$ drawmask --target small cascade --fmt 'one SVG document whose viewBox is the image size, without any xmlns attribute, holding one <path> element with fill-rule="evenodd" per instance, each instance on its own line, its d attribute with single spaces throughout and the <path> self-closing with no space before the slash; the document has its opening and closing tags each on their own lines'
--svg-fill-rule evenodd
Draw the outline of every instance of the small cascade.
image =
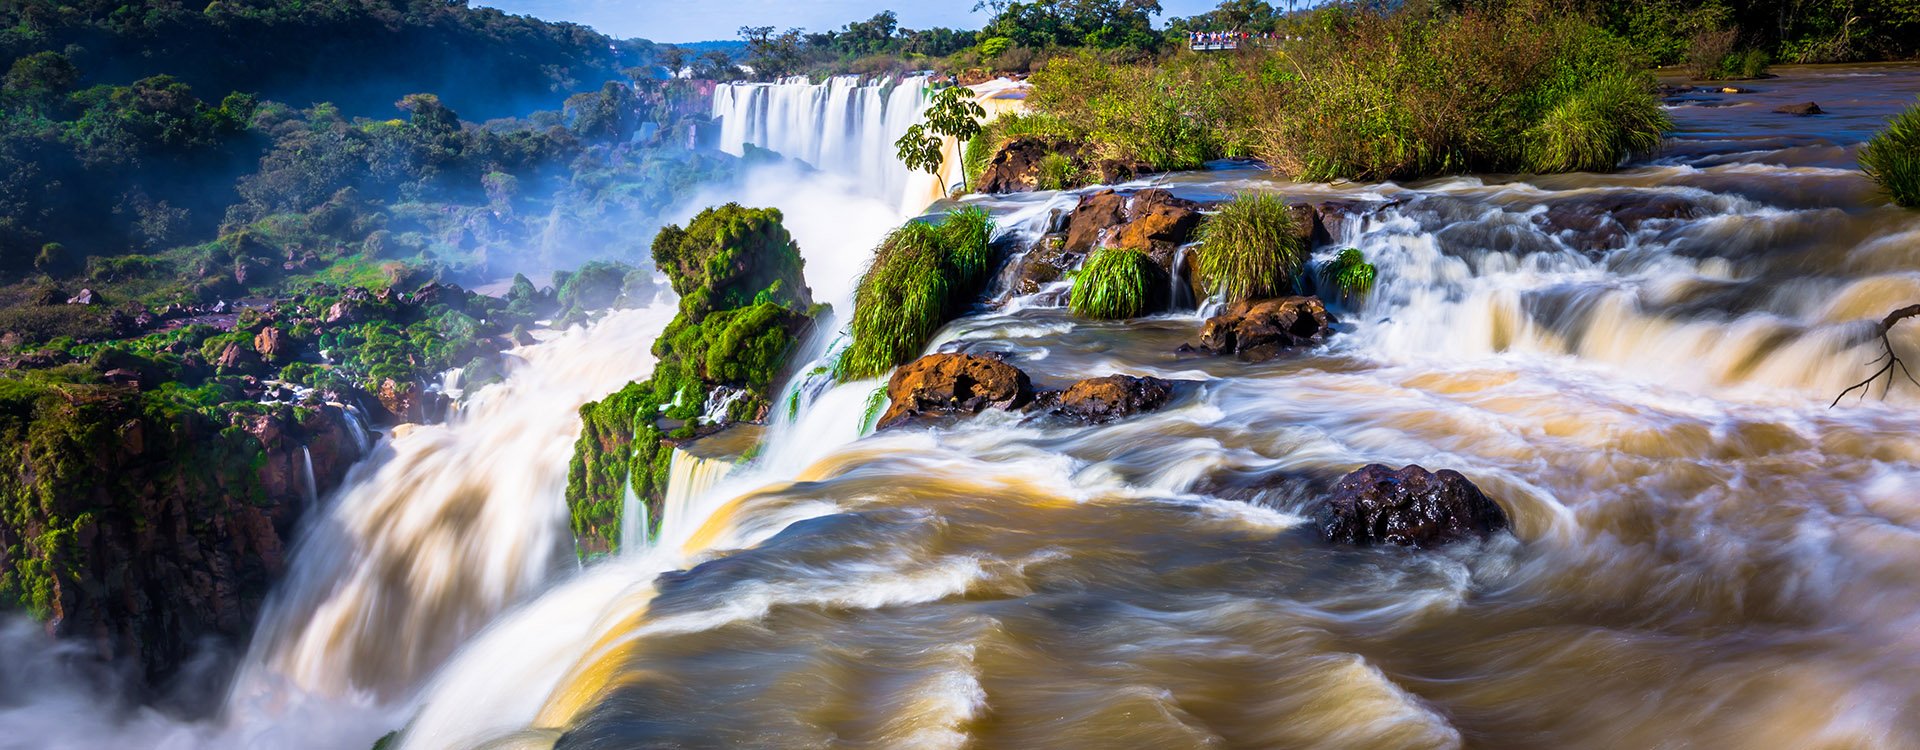
<svg viewBox="0 0 1920 750">
<path fill-rule="evenodd" d="M 683 539 L 685 534 L 678 534 L 677 524 L 688 524 L 694 513 L 694 504 L 708 491 L 725 479 L 737 465 L 730 459 L 702 457 L 676 447 L 671 454 L 668 486 L 662 504 L 659 539 Z"/>
<path fill-rule="evenodd" d="M 712 115 L 720 120 L 719 149 L 742 156 L 747 145 L 767 149 L 825 171 L 853 179 L 862 193 L 899 203 L 904 211 L 917 211 L 928 193 L 945 192 L 930 184 L 935 178 L 908 170 L 895 155 L 894 142 L 919 121 L 928 102 L 927 78 L 916 76 L 897 81 L 866 82 L 855 76 L 838 76 L 816 85 L 803 76 L 772 83 L 735 83 L 718 85 L 714 93 Z"/>
<path fill-rule="evenodd" d="M 317 492 L 317 485 L 310 451 L 308 447 L 302 445 L 302 474 L 303 500 L 306 508 L 311 508 L 318 504 Z"/>
<path fill-rule="evenodd" d="M 629 480 L 623 482 L 623 494 L 620 537 L 619 539 L 621 554 L 630 554 L 645 550 L 650 545 L 649 530 L 649 518 L 647 505 L 640 501 Z"/>
</svg>

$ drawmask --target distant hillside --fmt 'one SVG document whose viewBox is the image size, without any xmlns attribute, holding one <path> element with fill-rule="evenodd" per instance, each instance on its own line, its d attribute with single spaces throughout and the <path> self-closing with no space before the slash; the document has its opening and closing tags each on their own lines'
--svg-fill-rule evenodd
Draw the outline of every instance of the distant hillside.
<svg viewBox="0 0 1920 750">
<path fill-rule="evenodd" d="M 604 81 L 621 78 L 621 69 L 651 61 L 653 44 L 644 40 L 615 41 L 588 28 L 468 7 L 464 0 L 215 0 L 204 5 L 160 0 L 17 0 L 0 5 L 0 52 L 13 61 L 44 50 L 64 54 L 81 73 L 80 85 L 125 83 L 166 73 L 202 92 L 244 91 L 297 106 L 331 101 L 347 114 L 389 116 L 394 102 L 408 93 L 431 91 L 469 117 L 480 120 L 522 114 L 556 99 L 555 94 L 595 89 Z"/>
</svg>

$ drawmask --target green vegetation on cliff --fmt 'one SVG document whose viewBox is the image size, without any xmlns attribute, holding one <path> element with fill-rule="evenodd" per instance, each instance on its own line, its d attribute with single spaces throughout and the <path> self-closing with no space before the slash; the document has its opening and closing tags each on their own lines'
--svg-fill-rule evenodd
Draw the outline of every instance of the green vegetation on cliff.
<svg viewBox="0 0 1920 750">
<path fill-rule="evenodd" d="M 842 382 L 877 376 L 917 356 L 942 325 L 962 312 L 980 292 L 989 276 L 991 220 L 983 209 L 971 208 L 956 210 L 937 223 L 915 220 L 893 231 L 879 247 L 856 292 L 850 343 L 839 359 L 835 374 Z"/>
<path fill-rule="evenodd" d="M 1864 171 L 1885 190 L 1896 204 L 1911 208 L 1920 208 L 1920 103 L 1894 117 L 1885 128 L 1859 149 L 1858 161 Z"/>
<path fill-rule="evenodd" d="M 755 209 L 729 204 L 704 210 L 683 228 L 673 224 L 661 230 L 653 244 L 654 261 L 680 296 L 678 314 L 652 346 L 657 360 L 652 376 L 580 409 L 583 425 L 569 469 L 567 496 L 575 537 L 582 554 L 617 551 L 625 495 L 629 491 L 647 504 L 652 532 L 659 524 L 671 453 L 668 437 L 688 438 L 703 426 L 704 409 L 723 388 L 728 410 L 717 422 L 762 420 L 789 355 L 819 313 L 804 282 L 802 259 L 777 209 Z"/>
</svg>

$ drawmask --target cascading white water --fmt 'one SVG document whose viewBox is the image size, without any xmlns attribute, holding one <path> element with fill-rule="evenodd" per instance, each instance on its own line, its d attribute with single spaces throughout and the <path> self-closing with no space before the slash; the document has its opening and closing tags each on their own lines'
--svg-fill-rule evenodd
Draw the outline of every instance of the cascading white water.
<svg viewBox="0 0 1920 750">
<path fill-rule="evenodd" d="M 800 76 L 773 83 L 732 83 L 717 86 L 711 111 L 720 122 L 719 149 L 740 156 L 749 144 L 804 162 L 827 172 L 851 178 L 862 193 L 896 202 L 907 211 L 915 211 L 935 189 L 933 176 L 910 171 L 895 155 L 894 142 L 919 121 L 928 102 L 926 77 L 911 77 L 898 81 L 864 82 L 857 76 L 837 76 L 817 85 Z"/>
<path fill-rule="evenodd" d="M 302 498 L 307 508 L 310 509 L 317 505 L 318 499 L 316 481 L 311 458 L 311 453 L 308 447 L 302 445 L 302 472 L 301 476 L 303 493 Z"/>
<path fill-rule="evenodd" d="M 387 700 L 405 695 L 463 641 L 515 600 L 537 590 L 555 571 L 571 565 L 571 541 L 563 495 L 566 471 L 579 424 L 578 407 L 650 372 L 650 345 L 676 310 L 664 302 L 648 309 L 613 312 L 596 324 L 516 352 L 525 362 L 505 381 L 477 392 L 453 422 L 401 429 L 367 461 L 371 471 L 355 477 L 299 544 L 293 569 L 269 606 L 235 691 L 235 702 L 249 702 L 288 683 L 300 691 L 330 696 L 370 693 Z"/>
</svg>

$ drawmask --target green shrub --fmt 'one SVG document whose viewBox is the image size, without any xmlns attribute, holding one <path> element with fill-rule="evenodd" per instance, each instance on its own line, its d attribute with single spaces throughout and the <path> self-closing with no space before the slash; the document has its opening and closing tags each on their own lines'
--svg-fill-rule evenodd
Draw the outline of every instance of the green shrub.
<svg viewBox="0 0 1920 750">
<path fill-rule="evenodd" d="M 1920 208 L 1920 104 L 1916 104 L 1890 120 L 1887 127 L 1860 148 L 1857 158 L 1862 170 L 1886 191 L 1897 205 L 1912 208 Z"/>
<path fill-rule="evenodd" d="M 1285 202 L 1275 194 L 1242 193 L 1224 204 L 1200 227 L 1197 269 L 1199 286 L 1210 295 L 1222 297 L 1228 302 L 1277 296 L 1293 290 L 1306 258 L 1306 245 Z"/>
<path fill-rule="evenodd" d="M 1074 314 L 1095 319 L 1123 319 L 1139 317 L 1160 308 L 1167 283 L 1160 269 L 1144 251 L 1130 248 L 1101 248 L 1090 254 L 1074 281 L 1069 299 L 1069 308 Z"/>
<path fill-rule="evenodd" d="M 883 242 L 857 288 L 851 329 L 852 341 L 836 363 L 836 375 L 842 382 L 877 376 L 917 355 L 943 324 L 958 314 L 986 282 L 990 268 L 990 220 L 981 209 L 964 209 L 951 214 L 938 224 L 915 220 L 893 231 Z"/>
<path fill-rule="evenodd" d="M 1037 165 L 1036 186 L 1038 190 L 1067 190 L 1087 184 L 1087 178 L 1084 172 L 1076 162 L 1066 154 L 1056 152 L 1046 154 Z"/>
</svg>

